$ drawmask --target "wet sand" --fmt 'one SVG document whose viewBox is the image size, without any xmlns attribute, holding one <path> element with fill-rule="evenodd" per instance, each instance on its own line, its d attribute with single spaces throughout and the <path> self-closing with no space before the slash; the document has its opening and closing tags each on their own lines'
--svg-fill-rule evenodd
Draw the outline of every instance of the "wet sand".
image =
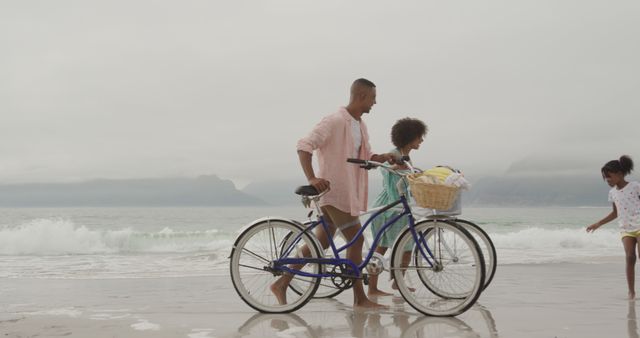
<svg viewBox="0 0 640 338">
<path fill-rule="evenodd" d="M 352 294 L 349 290 L 334 299 L 314 300 L 292 315 L 259 314 L 245 304 L 235 292 L 225 269 L 220 269 L 217 276 L 173 278 L 121 279 L 0 279 L 0 337 L 187 337 L 191 338 L 224 337 L 527 337 L 639 337 L 636 316 L 636 301 L 627 301 L 623 258 L 608 262 L 580 264 L 501 265 L 493 282 L 472 309 L 455 318 L 436 318 L 423 316 L 406 304 L 399 295 L 379 298 L 378 301 L 391 307 L 385 310 L 355 311 L 351 308 Z"/>
</svg>

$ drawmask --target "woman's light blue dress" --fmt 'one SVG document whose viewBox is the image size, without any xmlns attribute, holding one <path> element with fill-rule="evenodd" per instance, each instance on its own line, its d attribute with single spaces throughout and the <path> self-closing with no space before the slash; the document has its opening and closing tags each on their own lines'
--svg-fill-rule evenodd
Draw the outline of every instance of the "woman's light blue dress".
<svg viewBox="0 0 640 338">
<path fill-rule="evenodd" d="M 380 168 L 383 178 L 383 189 L 373 203 L 372 207 L 379 207 L 387 205 L 400 199 L 396 185 L 401 178 L 398 176 L 384 169 Z M 385 230 L 378 245 L 378 246 L 388 248 L 392 246 L 398 236 L 407 228 L 408 220 L 408 216 L 405 215 Z M 374 239 L 376 234 L 386 223 L 399 214 L 399 211 L 389 210 L 379 215 L 372 221 L 371 228 Z M 397 148 L 389 152 L 400 157 L 400 152 Z M 405 184 L 401 184 L 403 187 L 405 195 L 408 195 L 408 189 Z"/>
</svg>

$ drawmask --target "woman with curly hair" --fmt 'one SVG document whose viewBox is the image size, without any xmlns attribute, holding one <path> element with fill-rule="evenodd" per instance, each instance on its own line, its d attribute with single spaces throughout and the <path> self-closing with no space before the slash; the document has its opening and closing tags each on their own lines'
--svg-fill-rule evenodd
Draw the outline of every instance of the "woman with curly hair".
<svg viewBox="0 0 640 338">
<path fill-rule="evenodd" d="M 412 118 L 404 118 L 397 121 L 393 126 L 391 132 L 391 140 L 395 148 L 389 152 L 399 157 L 404 156 L 408 156 L 412 150 L 418 150 L 429 128 L 420 120 Z M 400 177 L 389 172 L 381 169 L 383 180 L 383 189 L 374 202 L 373 207 L 383 206 L 396 201 L 400 198 L 396 185 Z M 408 223 L 407 217 L 405 216 L 386 229 L 382 235 L 378 246 L 376 252 L 383 255 L 399 235 L 406 227 Z M 374 236 L 389 220 L 398 215 L 397 211 L 390 210 L 385 212 L 373 220 L 371 227 L 372 232 Z M 385 296 L 391 294 L 378 289 L 378 275 L 371 275 L 369 282 L 368 294 L 371 296 Z M 410 258 L 410 251 L 406 251 L 403 257 L 403 266 L 407 265 Z M 395 169 L 400 170 L 404 170 L 409 169 L 403 165 L 394 165 Z M 391 288 L 398 289 L 395 280 Z M 405 194 L 409 194 L 408 193 L 405 186 Z"/>
</svg>

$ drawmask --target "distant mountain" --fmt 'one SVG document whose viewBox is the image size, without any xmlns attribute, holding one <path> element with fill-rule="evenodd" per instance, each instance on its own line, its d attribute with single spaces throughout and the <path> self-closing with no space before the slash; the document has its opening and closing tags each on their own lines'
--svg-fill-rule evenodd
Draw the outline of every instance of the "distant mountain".
<svg viewBox="0 0 640 338">
<path fill-rule="evenodd" d="M 298 186 L 307 184 L 307 182 L 303 180 L 295 180 L 278 180 L 258 182 L 251 183 L 241 190 L 242 192 L 257 197 L 271 205 L 295 205 L 300 203 L 301 198 L 293 192 Z M 378 179 L 370 179 L 369 188 L 369 194 L 370 200 L 373 200 L 381 190 L 381 181 Z"/>
<path fill-rule="evenodd" d="M 294 193 L 294 192 L 297 187 L 306 183 L 304 180 L 270 180 L 272 181 L 252 182 L 242 189 L 242 192 L 257 197 L 271 205 L 293 205 L 300 202 L 300 197 Z"/>
<path fill-rule="evenodd" d="M 533 176 L 512 176 L 506 175 L 501 177 L 488 177 L 478 180 L 473 186 L 471 190 L 465 193 L 463 202 L 468 205 L 483 206 L 606 206 L 610 204 L 607 200 L 609 188 L 601 177 L 590 175 Z"/>
<path fill-rule="evenodd" d="M 109 180 L 103 179 L 77 183 L 31 184 L 0 185 L 0 207 L 53 207 L 76 206 L 219 206 L 242 205 L 265 205 L 265 201 L 237 190 L 231 181 L 221 179 L 214 175 L 209 175 L 196 178 L 139 179 L 117 180 Z"/>
<path fill-rule="evenodd" d="M 463 193 L 463 202 L 465 206 L 608 206 L 607 195 L 609 188 L 598 175 L 566 175 L 546 176 L 524 175 L 506 175 L 498 177 L 485 177 L 475 180 L 471 179 L 472 189 Z M 289 205 L 299 203 L 299 198 L 293 192 L 296 187 L 305 182 L 280 180 L 253 183 L 244 188 L 243 192 L 256 196 L 272 205 Z M 369 200 L 371 204 L 381 189 L 381 180 L 377 177 L 372 177 L 369 183 Z"/>
</svg>

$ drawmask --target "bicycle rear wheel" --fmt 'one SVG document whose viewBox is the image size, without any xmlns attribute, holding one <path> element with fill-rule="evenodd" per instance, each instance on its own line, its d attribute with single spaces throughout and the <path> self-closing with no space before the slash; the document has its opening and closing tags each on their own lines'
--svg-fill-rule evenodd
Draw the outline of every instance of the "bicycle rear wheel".
<svg viewBox="0 0 640 338">
<path fill-rule="evenodd" d="M 273 283 L 282 275 L 283 271 L 273 264 L 275 260 L 283 258 L 305 257 L 310 258 L 320 258 L 321 255 L 315 240 L 307 233 L 303 233 L 302 227 L 292 222 L 279 219 L 266 219 L 250 226 L 239 236 L 233 247 L 230 258 L 230 269 L 232 281 L 235 289 L 244 302 L 253 308 L 261 312 L 272 313 L 284 313 L 296 310 L 303 306 L 312 298 L 318 287 L 320 278 L 316 277 L 307 277 L 298 275 L 292 276 L 297 283 L 300 293 L 293 292 L 288 287 L 286 293 L 287 304 L 280 304 L 270 288 Z M 305 266 L 305 271 L 315 274 L 320 274 L 320 265 L 316 263 L 310 263 Z M 292 249 L 288 255 L 283 255 L 287 248 L 292 244 Z M 287 240 L 291 236 L 299 239 L 295 244 L 293 240 Z M 289 241 L 290 245 L 282 246 L 285 241 Z M 304 256 L 303 249 L 308 253 Z"/>
<path fill-rule="evenodd" d="M 452 221 L 462 226 L 472 235 L 479 245 L 482 252 L 485 263 L 485 270 L 486 272 L 483 290 L 487 288 L 491 282 L 496 272 L 497 266 L 497 255 L 495 247 L 489 235 L 478 225 L 470 221 L 462 219 L 455 219 Z"/>
<path fill-rule="evenodd" d="M 479 297 L 484 284 L 485 267 L 481 252 L 476 242 L 469 233 L 457 224 L 439 220 L 418 223 L 415 227 L 419 242 L 415 241 L 410 229 L 404 231 L 394 245 L 391 263 L 391 269 L 399 290 L 405 300 L 417 310 L 427 315 L 436 316 L 454 316 L 462 313 L 471 307 Z M 409 266 L 402 266 L 402 254 L 410 247 L 411 257 Z"/>
</svg>

